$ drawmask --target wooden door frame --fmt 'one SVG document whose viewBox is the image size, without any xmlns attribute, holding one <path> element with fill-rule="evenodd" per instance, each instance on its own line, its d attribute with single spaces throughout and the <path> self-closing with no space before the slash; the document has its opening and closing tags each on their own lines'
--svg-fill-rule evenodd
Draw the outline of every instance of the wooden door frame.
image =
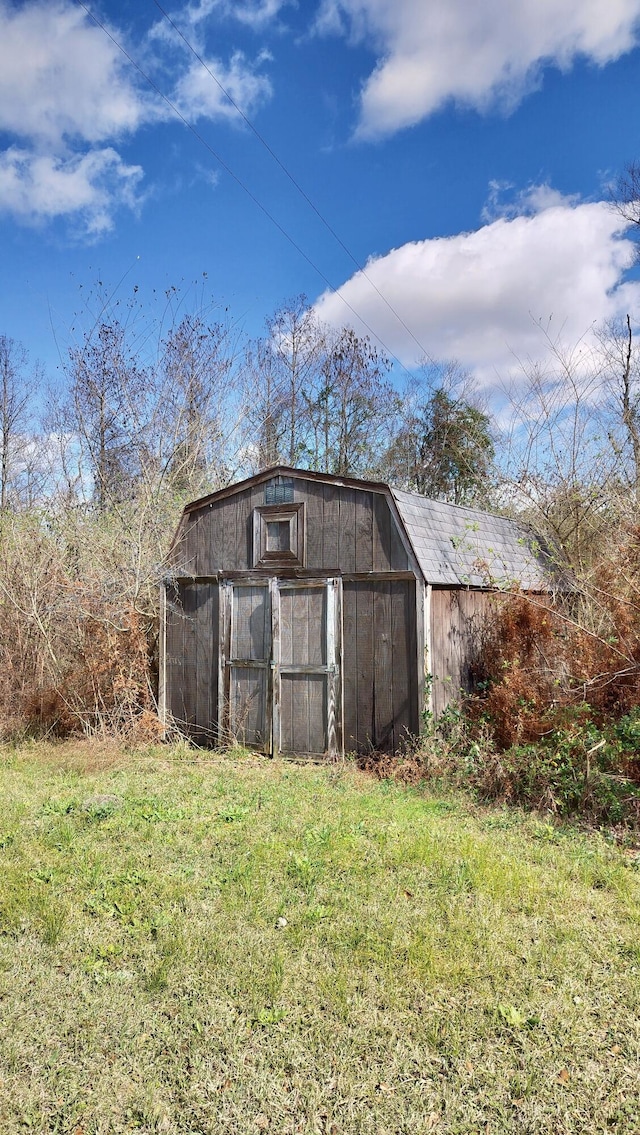
<svg viewBox="0 0 640 1135">
<path fill-rule="evenodd" d="M 279 755 L 281 674 L 280 669 L 280 595 L 281 585 L 288 589 L 314 586 L 326 589 L 327 603 L 327 664 L 324 670 L 327 676 L 327 750 L 323 757 L 330 760 L 343 756 L 343 668 L 342 577 L 316 575 L 299 579 L 286 576 L 249 573 L 240 577 L 235 573 L 233 578 L 222 576 L 219 580 L 219 597 L 218 718 L 220 738 L 230 741 L 235 740 L 231 727 L 231 672 L 233 661 L 230 656 L 233 630 L 233 587 L 252 586 L 264 586 L 269 594 L 271 635 L 270 658 L 267 668 L 264 730 L 270 756 Z"/>
<path fill-rule="evenodd" d="M 327 665 L 309 667 L 308 673 L 326 673 L 326 690 L 327 704 L 326 719 L 327 751 L 317 756 L 333 761 L 343 755 L 343 717 L 342 618 L 342 579 L 338 576 L 317 576 L 313 578 L 295 579 L 279 576 L 271 579 L 273 709 L 272 714 L 272 755 L 292 755 L 280 750 L 281 721 L 280 712 L 281 674 L 280 643 L 280 595 L 282 589 L 292 590 L 316 587 L 325 591 L 327 606 L 326 614 L 327 656 Z M 288 664 L 281 668 L 293 674 L 298 668 Z M 308 668 L 302 667 L 299 672 L 304 672 Z"/>
<path fill-rule="evenodd" d="M 239 665 L 239 660 L 231 659 L 231 647 L 233 639 L 233 587 L 263 587 L 270 603 L 269 626 L 272 627 L 271 597 L 270 581 L 264 578 L 255 576 L 236 580 L 219 579 L 219 632 L 218 717 L 219 737 L 227 742 L 233 742 L 238 739 L 232 728 L 231 717 L 231 681 L 233 665 Z M 266 673 L 264 707 L 264 729 L 265 741 L 271 750 L 272 742 L 272 681 L 271 642 L 269 648 L 269 659 L 259 660 L 247 660 L 247 668 L 265 669 Z M 247 745 L 248 748 L 260 749 L 258 745 Z"/>
</svg>

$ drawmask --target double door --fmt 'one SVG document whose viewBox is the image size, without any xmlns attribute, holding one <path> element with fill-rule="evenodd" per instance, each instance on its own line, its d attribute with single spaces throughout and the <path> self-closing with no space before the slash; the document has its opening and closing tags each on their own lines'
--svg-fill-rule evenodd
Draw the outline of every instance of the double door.
<svg viewBox="0 0 640 1135">
<path fill-rule="evenodd" d="M 219 719 L 228 734 L 242 744 L 270 753 L 317 757 L 335 757 L 341 746 L 340 713 L 341 579 L 294 580 L 253 578 L 223 582 L 220 608 L 221 638 Z"/>
</svg>

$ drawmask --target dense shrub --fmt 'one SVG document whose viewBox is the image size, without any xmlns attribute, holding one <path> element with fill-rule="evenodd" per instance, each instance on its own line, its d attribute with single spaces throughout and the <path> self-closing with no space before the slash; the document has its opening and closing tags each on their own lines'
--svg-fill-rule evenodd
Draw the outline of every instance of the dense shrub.
<svg viewBox="0 0 640 1135">
<path fill-rule="evenodd" d="M 0 541 L 0 737 L 26 730 L 64 735 L 75 732 L 144 737 L 158 733 L 154 694 L 154 651 L 157 638 L 158 569 L 152 539 L 141 540 L 141 528 L 132 529 L 130 518 L 115 520 L 96 515 L 66 516 L 63 523 L 40 514 L 1 517 Z M 137 544 L 126 537 L 134 530 Z"/>
<path fill-rule="evenodd" d="M 483 736 L 482 754 L 467 771 L 467 779 L 483 795 L 552 810 L 564 814 L 579 812 L 604 823 L 640 820 L 640 530 L 632 527 L 611 546 L 586 581 L 556 598 L 526 595 L 516 591 L 497 597 L 493 616 L 483 627 L 474 668 L 475 693 L 463 702 L 469 731 L 466 746 Z"/>
</svg>

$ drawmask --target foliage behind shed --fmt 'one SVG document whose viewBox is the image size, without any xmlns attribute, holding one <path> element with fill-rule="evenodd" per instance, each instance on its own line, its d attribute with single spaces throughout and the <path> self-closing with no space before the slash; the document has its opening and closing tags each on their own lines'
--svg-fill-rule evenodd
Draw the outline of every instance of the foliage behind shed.
<svg viewBox="0 0 640 1135">
<path fill-rule="evenodd" d="M 173 545 L 165 591 L 161 669 L 162 712 L 201 744 L 215 744 L 234 739 L 267 752 L 317 757 L 370 749 L 397 751 L 408 737 L 418 732 L 426 697 L 436 715 L 467 684 L 474 626 L 487 608 L 488 597 L 498 583 L 519 581 L 524 588 L 540 590 L 545 587 L 544 564 L 529 535 L 510 520 L 389 489 L 387 485 L 280 467 L 268 470 L 193 503 L 186 507 Z"/>
</svg>

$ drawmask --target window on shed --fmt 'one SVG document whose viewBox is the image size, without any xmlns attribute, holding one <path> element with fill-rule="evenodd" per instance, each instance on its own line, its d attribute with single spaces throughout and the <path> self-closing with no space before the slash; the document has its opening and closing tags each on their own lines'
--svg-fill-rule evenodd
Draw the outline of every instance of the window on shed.
<svg viewBox="0 0 640 1135">
<path fill-rule="evenodd" d="M 304 566 L 304 506 L 302 502 L 282 505 L 265 505 L 254 509 L 253 536 L 253 566 Z"/>
<path fill-rule="evenodd" d="M 266 552 L 270 553 L 285 552 L 291 552 L 291 525 L 290 520 L 274 520 L 266 522 Z"/>
</svg>

